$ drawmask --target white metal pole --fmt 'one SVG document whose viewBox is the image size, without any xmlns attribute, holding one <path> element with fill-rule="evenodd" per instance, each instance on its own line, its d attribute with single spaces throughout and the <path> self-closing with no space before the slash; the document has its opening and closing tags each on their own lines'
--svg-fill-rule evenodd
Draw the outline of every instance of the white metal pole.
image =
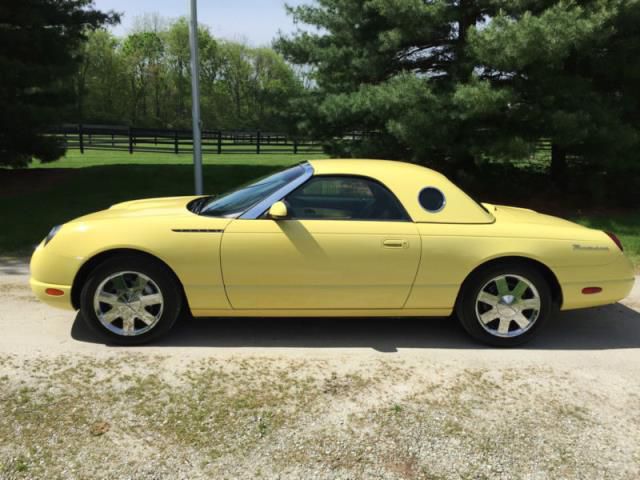
<svg viewBox="0 0 640 480">
<path fill-rule="evenodd" d="M 200 104 L 199 73 L 198 40 L 197 0 L 191 0 L 190 30 L 189 30 L 191 57 L 192 97 L 192 118 L 193 140 L 194 177 L 195 181 L 195 195 L 203 195 L 202 162 L 201 137 Z"/>
</svg>

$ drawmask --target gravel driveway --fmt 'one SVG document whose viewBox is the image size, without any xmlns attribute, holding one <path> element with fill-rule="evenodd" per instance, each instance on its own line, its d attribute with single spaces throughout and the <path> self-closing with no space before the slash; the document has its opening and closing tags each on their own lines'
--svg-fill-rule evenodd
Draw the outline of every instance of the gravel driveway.
<svg viewBox="0 0 640 480">
<path fill-rule="evenodd" d="M 0 269 L 0 478 L 352 478 L 356 479 L 519 478 L 537 479 L 580 478 L 639 479 L 640 473 L 640 281 L 624 302 L 606 307 L 560 314 L 534 342 L 520 349 L 498 350 L 475 345 L 454 322 L 444 319 L 213 319 L 185 321 L 164 342 L 148 347 L 127 348 L 104 346 L 85 329 L 74 313 L 54 310 L 34 300 L 28 287 L 28 268 L 22 260 L 2 259 Z"/>
</svg>

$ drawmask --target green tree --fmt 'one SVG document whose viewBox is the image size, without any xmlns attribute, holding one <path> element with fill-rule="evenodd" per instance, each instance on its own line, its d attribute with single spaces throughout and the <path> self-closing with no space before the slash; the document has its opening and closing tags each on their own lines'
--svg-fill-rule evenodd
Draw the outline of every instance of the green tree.
<svg viewBox="0 0 640 480">
<path fill-rule="evenodd" d="M 477 115 L 489 120 L 497 117 L 496 106 L 505 99 L 495 97 L 495 92 L 476 78 L 473 61 L 468 54 L 468 31 L 496 12 L 498 7 L 491 0 L 436 0 L 428 2 L 419 0 L 319 0 L 316 5 L 306 5 L 288 9 L 297 22 L 318 27 L 315 31 L 301 30 L 291 37 L 281 37 L 275 46 L 294 64 L 308 65 L 318 88 L 308 94 L 304 109 L 307 114 L 302 127 L 313 136 L 331 139 L 353 130 L 376 133 L 358 144 L 339 142 L 331 146 L 336 153 L 410 159 L 419 162 L 455 167 L 472 165 L 474 151 L 485 139 L 487 133 L 477 129 L 477 123 L 469 121 L 469 106 L 477 109 Z M 470 105 L 467 94 L 473 90 L 478 102 Z"/>
<path fill-rule="evenodd" d="M 511 130 L 532 142 L 540 138 L 550 139 L 552 146 L 551 175 L 561 187 L 567 183 L 569 159 L 579 159 L 584 162 L 614 168 L 635 158 L 640 139 L 640 2 L 624 0 L 591 0 L 581 2 L 563 1 L 559 2 L 531 1 L 525 11 L 501 10 L 485 28 L 475 30 L 470 37 L 473 53 L 483 72 L 483 76 L 498 91 L 509 92 L 510 104 L 502 106 L 509 112 Z"/>
<path fill-rule="evenodd" d="M 170 23 L 157 16 L 147 16 L 136 22 L 136 30 L 120 40 L 103 29 L 90 34 L 81 48 L 83 60 L 79 65 L 73 83 L 76 94 L 76 107 L 69 121 L 88 123 L 100 122 L 171 128 L 191 128 L 191 77 L 188 21 L 183 18 Z M 217 40 L 204 25 L 198 28 L 200 53 L 201 99 L 202 122 L 205 129 L 243 129 L 281 130 L 289 127 L 292 116 L 290 103 L 302 93 L 301 82 L 283 57 L 270 48 L 253 48 L 237 42 Z"/>
<path fill-rule="evenodd" d="M 280 55 L 270 48 L 257 48 L 250 51 L 250 61 L 252 65 L 252 73 L 249 86 L 253 117 L 253 126 L 257 127 L 266 126 L 272 130 L 286 130 L 290 129 L 289 118 L 292 113 L 292 107 L 289 103 L 290 99 L 298 98 L 303 92 L 301 80 L 295 74 L 291 68 Z"/>
<path fill-rule="evenodd" d="M 128 87 L 125 66 L 120 50 L 120 42 L 109 32 L 103 29 L 99 29 L 88 33 L 88 40 L 83 44 L 82 59 L 74 80 L 76 100 L 76 110 L 71 118 L 78 123 L 83 123 L 89 118 L 91 122 L 106 123 L 119 123 L 122 118 L 126 118 L 129 112 L 129 99 L 126 93 Z"/>
<path fill-rule="evenodd" d="M 60 111 L 72 107 L 74 99 L 71 80 L 81 60 L 79 53 L 87 31 L 119 21 L 119 16 L 111 12 L 107 13 L 94 9 L 92 0 L 10 0 L 0 3 L 0 100 L 2 107 L 0 114 L 0 164 L 17 167 L 27 165 L 34 157 L 46 162 L 59 158 L 64 152 L 64 148 L 53 139 L 42 134 L 44 130 L 60 121 Z"/>
<path fill-rule="evenodd" d="M 242 44 L 234 42 L 223 42 L 221 45 L 222 65 L 221 70 L 221 80 L 226 92 L 231 108 L 229 112 L 233 114 L 233 117 L 236 123 L 236 128 L 244 128 L 248 126 L 248 116 L 251 106 L 248 101 L 249 93 L 249 82 L 252 71 L 249 54 L 249 48 Z"/>
<path fill-rule="evenodd" d="M 189 36 L 189 27 L 187 21 L 183 18 L 171 25 L 164 37 L 166 44 L 166 54 L 168 80 L 172 90 L 171 100 L 173 115 L 173 127 L 176 123 L 176 119 L 181 119 L 188 118 L 190 111 L 190 103 L 188 100 L 190 93 L 190 65 Z"/>
<path fill-rule="evenodd" d="M 174 116 L 170 122 L 171 126 L 190 127 L 191 111 L 191 82 L 189 32 L 189 26 L 186 18 L 181 18 L 171 24 L 163 36 L 165 43 L 168 81 L 172 88 L 171 106 Z M 216 86 L 222 61 L 219 51 L 217 42 L 206 27 L 200 26 L 198 30 L 201 83 L 201 100 L 202 120 L 204 125 L 214 125 L 218 123 L 219 113 L 215 107 L 216 102 L 211 103 L 216 95 Z"/>
<path fill-rule="evenodd" d="M 141 31 L 129 35 L 124 41 L 122 51 L 127 67 L 130 86 L 130 92 L 132 101 L 130 119 L 133 124 L 139 123 L 160 126 L 162 111 L 161 107 L 164 82 L 163 62 L 164 46 L 160 34 L 154 31 Z"/>
<path fill-rule="evenodd" d="M 211 34 L 209 29 L 201 26 L 198 30 L 199 47 L 201 100 L 201 105 L 202 123 L 205 128 L 222 128 L 223 124 L 225 105 L 225 92 L 221 85 L 221 75 L 223 63 L 223 58 L 219 43 Z M 191 105 L 190 88 L 189 91 L 189 105 Z M 189 82 L 191 77 L 189 69 Z"/>
<path fill-rule="evenodd" d="M 314 136 L 326 139 L 334 153 L 410 159 L 451 171 L 473 169 L 485 158 L 510 159 L 527 155 L 541 138 L 553 141 L 553 175 L 559 177 L 565 176 L 567 157 L 608 161 L 612 157 L 624 159 L 637 150 L 638 138 L 639 4 L 638 0 L 362 0 L 319 0 L 313 4 L 288 9 L 297 22 L 315 27 L 279 39 L 275 46 L 295 65 L 306 65 L 315 84 L 302 102 L 299 126 Z M 372 133 L 358 144 L 334 140 L 352 129 Z"/>
</svg>

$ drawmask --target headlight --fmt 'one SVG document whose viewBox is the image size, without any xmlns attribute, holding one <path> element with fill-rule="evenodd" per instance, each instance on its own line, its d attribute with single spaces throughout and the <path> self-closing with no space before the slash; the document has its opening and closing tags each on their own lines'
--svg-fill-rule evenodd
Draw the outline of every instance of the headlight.
<svg viewBox="0 0 640 480">
<path fill-rule="evenodd" d="M 47 235 L 44 240 L 44 245 L 46 246 L 57 233 L 63 225 L 58 225 L 53 227 Z"/>
</svg>

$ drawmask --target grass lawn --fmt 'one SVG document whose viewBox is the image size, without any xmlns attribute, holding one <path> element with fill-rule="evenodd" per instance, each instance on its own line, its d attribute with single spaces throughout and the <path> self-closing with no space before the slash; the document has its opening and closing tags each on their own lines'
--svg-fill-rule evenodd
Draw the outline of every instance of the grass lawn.
<svg viewBox="0 0 640 480">
<path fill-rule="evenodd" d="M 109 165 L 51 172 L 55 174 L 47 185 L 39 181 L 34 185 L 5 197 L 0 197 L 0 216 L 5 224 L 13 227 L 0 229 L 0 252 L 26 253 L 43 238 L 52 226 L 93 211 L 104 209 L 117 202 L 139 198 L 162 196 L 189 195 L 193 193 L 193 168 L 189 165 Z M 277 166 L 251 164 L 247 165 L 204 165 L 203 170 L 205 189 L 207 193 L 220 193 L 281 168 Z"/>
<path fill-rule="evenodd" d="M 135 153 L 104 151 L 89 151 L 82 155 L 73 150 L 65 158 L 47 165 L 33 164 L 29 170 L 12 171 L 0 169 L 0 217 L 5 228 L 0 229 L 0 253 L 25 254 L 55 225 L 92 211 L 103 209 L 117 202 L 138 198 L 191 194 L 193 190 L 192 158 L 190 154 Z M 280 168 L 323 155 L 287 154 L 211 154 L 204 157 L 204 184 L 206 193 L 220 193 Z M 640 212 L 608 214 L 583 214 L 569 215 L 573 220 L 588 226 L 614 232 L 620 237 L 628 254 L 636 265 L 640 267 Z"/>
<path fill-rule="evenodd" d="M 31 168 L 80 168 L 96 166 L 125 164 L 130 165 L 192 165 L 193 159 L 191 153 L 178 154 L 166 153 L 135 152 L 131 155 L 126 151 L 87 150 L 83 155 L 76 150 L 70 150 L 65 157 L 55 162 L 44 164 L 36 161 L 31 164 Z M 325 158 L 323 154 L 313 153 L 305 154 L 302 150 L 296 155 L 289 153 L 266 154 L 244 153 L 203 154 L 203 164 L 208 165 L 231 165 L 235 164 L 250 165 L 275 166 L 289 165 L 313 158 Z"/>
<path fill-rule="evenodd" d="M 28 254 L 52 226 L 90 212 L 106 208 L 117 202 L 139 198 L 193 194 L 193 175 L 192 158 L 191 154 L 154 153 L 107 151 L 88 151 L 82 155 L 77 151 L 69 151 L 66 157 L 49 164 L 34 162 L 28 170 L 13 171 L 0 169 L 0 216 L 5 224 L 13 227 L 0 229 L 0 253 Z M 230 153 L 220 155 L 212 154 L 203 156 L 203 169 L 205 192 L 214 194 L 223 192 L 284 167 L 295 164 L 310 158 L 323 158 L 322 154 L 246 154 Z"/>
</svg>

